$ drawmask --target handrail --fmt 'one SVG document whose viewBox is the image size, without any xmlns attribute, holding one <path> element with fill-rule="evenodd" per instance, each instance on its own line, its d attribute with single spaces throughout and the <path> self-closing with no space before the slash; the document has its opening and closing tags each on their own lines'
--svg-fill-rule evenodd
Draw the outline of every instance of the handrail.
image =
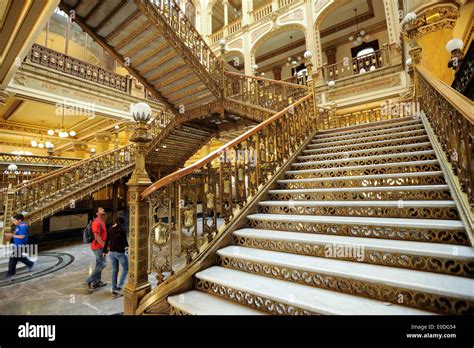
<svg viewBox="0 0 474 348">
<path fill-rule="evenodd" d="M 474 103 L 446 84 L 436 77 L 424 67 L 417 65 L 415 68 L 415 96 L 425 114 L 427 119 L 431 126 L 451 167 L 453 174 L 459 178 L 459 184 L 462 191 L 467 194 L 467 199 L 473 210 L 474 208 L 474 154 L 473 150 L 474 138 Z"/>
<path fill-rule="evenodd" d="M 312 98 L 312 94 L 309 94 L 261 123 L 257 126 L 247 131 L 233 140 L 191 165 L 166 176 L 151 185 L 141 193 L 140 198 L 144 199 L 151 195 L 155 191 L 176 181 L 191 173 L 196 170 L 201 168 L 213 160 L 221 156 L 228 149 L 241 143 L 274 122 L 279 119 L 288 112 L 308 99 Z"/>
<path fill-rule="evenodd" d="M 431 85 L 434 88 L 461 114 L 462 114 L 465 119 L 468 120 L 471 125 L 474 125 L 474 103 L 454 89 L 431 73 L 428 69 L 420 65 L 415 68 Z"/>
</svg>

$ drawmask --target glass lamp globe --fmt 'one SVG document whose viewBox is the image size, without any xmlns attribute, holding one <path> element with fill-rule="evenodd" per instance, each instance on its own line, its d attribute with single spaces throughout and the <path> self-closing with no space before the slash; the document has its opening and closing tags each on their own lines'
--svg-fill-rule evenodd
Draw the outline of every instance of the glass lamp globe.
<svg viewBox="0 0 474 348">
<path fill-rule="evenodd" d="M 219 45 L 222 47 L 220 48 L 225 48 L 226 44 L 226 41 L 223 39 L 222 38 L 219 42 Z"/>
<path fill-rule="evenodd" d="M 307 59 L 311 59 L 312 57 L 312 52 L 308 50 L 308 52 L 307 50 L 304 54 L 304 58 Z"/>
<path fill-rule="evenodd" d="M 69 134 L 71 137 L 75 137 L 76 136 L 76 132 L 73 130 L 72 129 L 69 133 Z"/>
<path fill-rule="evenodd" d="M 8 171 L 13 172 L 15 172 L 17 169 L 17 165 L 15 164 L 10 164 L 8 167 Z"/>
<path fill-rule="evenodd" d="M 33 147 L 37 147 L 38 145 L 38 144 L 36 140 L 31 140 L 31 146 Z"/>
<path fill-rule="evenodd" d="M 151 119 L 152 113 L 151 107 L 146 103 L 140 102 L 141 103 L 137 103 L 132 106 L 132 115 L 135 121 L 138 122 L 147 122 Z"/>
<path fill-rule="evenodd" d="M 38 146 L 38 148 L 43 149 L 44 148 L 44 144 L 43 143 L 39 143 Z"/>
<path fill-rule="evenodd" d="M 55 134 L 54 130 L 51 130 L 51 129 L 47 131 L 47 134 L 51 136 L 53 136 Z"/>
<path fill-rule="evenodd" d="M 451 40 L 446 44 L 446 50 L 450 53 L 456 50 L 462 50 L 464 45 L 464 44 L 462 40 L 458 38 L 455 38 Z"/>
</svg>

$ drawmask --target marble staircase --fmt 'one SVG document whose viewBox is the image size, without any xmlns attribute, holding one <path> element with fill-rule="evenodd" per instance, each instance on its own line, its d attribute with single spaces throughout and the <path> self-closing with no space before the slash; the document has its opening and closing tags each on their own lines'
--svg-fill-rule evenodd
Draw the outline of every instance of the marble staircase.
<svg viewBox="0 0 474 348">
<path fill-rule="evenodd" d="M 421 120 L 415 116 L 319 132 L 288 170 L 258 205 L 258 211 L 247 216 L 247 226 L 233 232 L 232 244 L 217 251 L 214 265 L 194 274 L 194 289 L 167 297 L 172 314 L 267 314 L 408 315 L 431 314 L 474 314 L 474 252 L 434 151 Z"/>
</svg>

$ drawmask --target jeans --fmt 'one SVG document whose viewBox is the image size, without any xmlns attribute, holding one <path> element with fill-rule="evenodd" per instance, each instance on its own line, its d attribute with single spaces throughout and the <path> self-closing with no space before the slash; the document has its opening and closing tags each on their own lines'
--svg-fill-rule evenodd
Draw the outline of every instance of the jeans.
<svg viewBox="0 0 474 348">
<path fill-rule="evenodd" d="M 111 251 L 110 253 L 110 257 L 112 265 L 112 290 L 118 290 L 119 288 L 123 288 L 128 271 L 128 256 L 124 253 L 115 252 Z M 117 287 L 117 281 L 119 270 L 119 262 L 122 267 L 122 271 L 121 275 L 120 280 Z"/>
<path fill-rule="evenodd" d="M 98 249 L 96 250 L 92 250 L 95 256 L 96 262 L 95 268 L 91 275 L 87 278 L 86 283 L 93 285 L 91 286 L 96 286 L 101 280 L 102 270 L 105 268 L 106 264 L 106 259 L 103 255 L 103 251 L 102 249 Z"/>
<path fill-rule="evenodd" d="M 34 264 L 34 262 L 33 262 L 26 257 L 20 256 L 18 256 L 19 252 L 15 252 L 15 250 L 13 250 L 9 260 L 8 272 L 7 274 L 11 276 L 15 275 L 16 273 L 16 267 L 18 262 L 22 262 L 23 263 L 29 268 L 31 268 Z"/>
</svg>

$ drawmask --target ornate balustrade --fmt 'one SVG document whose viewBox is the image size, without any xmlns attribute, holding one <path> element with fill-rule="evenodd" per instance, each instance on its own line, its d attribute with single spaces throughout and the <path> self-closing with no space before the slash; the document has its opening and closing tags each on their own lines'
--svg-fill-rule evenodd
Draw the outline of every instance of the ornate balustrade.
<svg viewBox="0 0 474 348">
<path fill-rule="evenodd" d="M 258 21 L 272 13 L 272 2 L 265 4 L 256 9 L 251 13 L 253 21 Z"/>
<path fill-rule="evenodd" d="M 9 153 L 0 153 L 0 163 L 8 164 L 12 163 L 26 165 L 36 165 L 63 166 L 67 166 L 72 165 L 76 163 L 82 159 L 76 158 L 60 157 L 50 156 L 28 155 L 17 155 Z"/>
<path fill-rule="evenodd" d="M 459 177 L 459 180 L 462 191 L 466 193 L 470 205 L 474 210 L 474 106 L 471 101 L 451 88 L 431 73 L 425 68 L 421 66 L 417 66 L 415 70 L 416 91 L 415 94 L 418 101 L 428 120 L 452 167 L 454 174 Z"/>
<path fill-rule="evenodd" d="M 283 80 L 281 81 L 285 82 L 292 83 L 292 84 L 305 85 L 306 87 L 308 78 L 307 74 L 297 74 L 293 76 Z"/>
<path fill-rule="evenodd" d="M 152 5 L 153 3 L 155 9 L 184 44 L 189 48 L 189 52 L 194 56 L 207 71 L 218 86 L 221 84 L 222 64 L 217 57 L 212 51 L 199 33 L 181 9 L 175 0 L 148 0 Z"/>
<path fill-rule="evenodd" d="M 385 102 L 379 106 L 362 109 L 351 112 L 345 112 L 342 110 L 338 110 L 334 107 L 330 108 L 318 107 L 318 126 L 320 130 L 325 130 L 343 127 L 354 126 L 362 124 L 412 116 L 416 116 L 419 109 L 414 102 L 412 95 L 404 96 L 399 97 L 399 101 Z"/>
<path fill-rule="evenodd" d="M 242 20 L 240 19 L 229 24 L 218 31 L 209 36 L 209 40 L 211 45 L 217 43 L 222 39 L 223 39 L 229 35 L 231 35 L 238 31 L 242 29 Z"/>
<path fill-rule="evenodd" d="M 128 78 L 110 71 L 105 70 L 101 68 L 88 63 L 53 50 L 40 45 L 34 44 L 31 49 L 26 59 L 31 62 L 37 64 L 53 69 L 66 74 L 85 79 L 89 81 L 97 83 L 104 86 L 118 90 L 122 92 L 130 93 L 130 86 Z"/>
<path fill-rule="evenodd" d="M 134 145 L 132 144 L 120 148 L 116 150 L 111 150 L 61 169 L 53 171 L 48 174 L 13 187 L 13 189 L 8 195 L 6 206 L 6 216 L 10 216 L 15 212 L 22 212 L 26 213 L 27 219 L 31 222 L 38 220 L 44 215 L 49 215 L 55 211 L 59 210 L 64 206 L 70 204 L 70 200 L 74 200 L 77 198 L 69 195 L 77 190 L 83 189 L 86 186 L 96 182 L 98 186 L 81 193 L 84 195 L 90 194 L 101 187 L 100 182 L 106 180 L 106 178 L 114 174 L 119 173 L 125 169 L 132 170 L 134 165 Z M 41 208 L 51 203 L 54 204 L 46 214 Z"/>
<path fill-rule="evenodd" d="M 308 87 L 286 82 L 251 76 L 230 72 L 225 72 L 225 97 L 268 109 L 278 111 L 282 110 L 308 93 Z"/>
<path fill-rule="evenodd" d="M 347 60 L 330 65 L 324 65 L 322 68 L 324 78 L 326 81 L 336 80 L 365 73 L 379 69 L 384 67 L 391 66 L 390 54 L 388 45 L 384 45 L 383 49 L 359 57 L 348 59 Z"/>
<path fill-rule="evenodd" d="M 317 125 L 314 118 L 313 95 L 309 94 L 271 117 L 192 165 L 184 168 L 163 178 L 150 186 L 141 193 L 142 202 L 137 208 L 150 210 L 134 212 L 140 216 L 147 217 L 149 223 L 145 230 L 149 233 L 148 273 L 155 274 L 159 285 L 168 277 L 173 277 L 205 251 L 208 246 L 222 233 L 236 215 L 239 209 L 243 208 L 262 186 L 269 182 L 278 169 L 291 157 L 316 129 Z M 132 234 L 130 238 L 139 238 Z"/>
</svg>

